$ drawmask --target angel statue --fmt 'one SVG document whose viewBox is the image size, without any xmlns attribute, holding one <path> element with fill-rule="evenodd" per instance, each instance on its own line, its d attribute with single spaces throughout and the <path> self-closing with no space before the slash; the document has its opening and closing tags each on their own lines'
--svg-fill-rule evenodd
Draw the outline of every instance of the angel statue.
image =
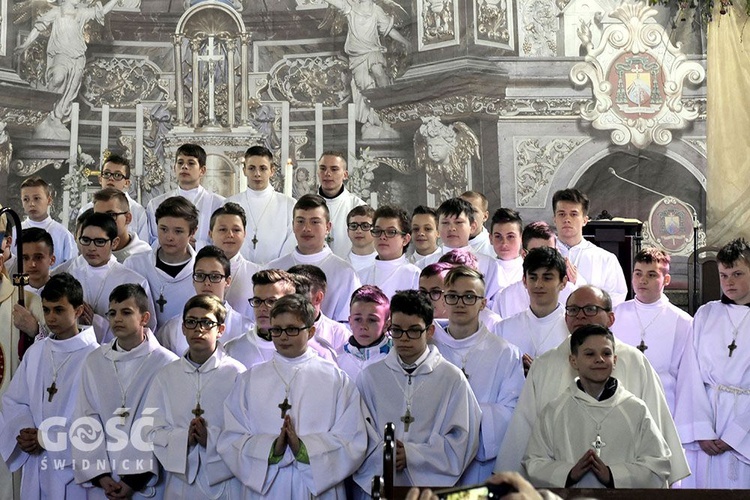
<svg viewBox="0 0 750 500">
<path fill-rule="evenodd" d="M 70 134 L 63 123 L 69 121 L 72 103 L 80 90 L 86 59 L 87 42 L 83 32 L 88 21 L 95 20 L 103 25 L 105 16 L 122 0 L 111 0 L 104 6 L 99 2 L 87 3 L 83 0 L 61 0 L 60 5 L 51 5 L 47 0 L 25 0 L 25 8 L 42 12 L 35 21 L 32 29 L 25 41 L 14 50 L 16 54 L 24 53 L 44 31 L 50 30 L 47 48 L 46 82 L 48 90 L 61 95 L 50 114 L 35 130 L 34 138 L 69 140 Z"/>
<path fill-rule="evenodd" d="M 428 192 L 434 195 L 439 201 L 458 196 L 469 188 L 467 184 L 467 172 L 472 157 L 480 158 L 478 138 L 469 126 L 462 122 L 455 122 L 449 125 L 442 124 L 439 117 L 433 116 L 421 119 L 423 123 L 414 136 L 414 148 L 416 161 L 418 169 L 424 168 L 427 175 L 427 186 Z"/>
<path fill-rule="evenodd" d="M 385 55 L 387 50 L 381 42 L 381 35 L 389 37 L 403 45 L 407 53 L 411 50 L 411 44 L 395 27 L 397 13 L 406 19 L 406 11 L 393 0 L 353 0 L 323 0 L 331 6 L 319 28 L 330 26 L 336 35 L 342 30 L 343 24 L 336 13 L 344 14 L 348 27 L 348 31 L 344 49 L 349 58 L 349 65 L 352 75 L 352 99 L 357 109 L 357 121 L 362 123 L 362 138 L 388 138 L 397 137 L 396 131 L 387 123 L 382 121 L 376 112 L 372 109 L 361 91 L 373 88 L 388 86 L 392 83 L 387 70 L 388 65 Z"/>
</svg>

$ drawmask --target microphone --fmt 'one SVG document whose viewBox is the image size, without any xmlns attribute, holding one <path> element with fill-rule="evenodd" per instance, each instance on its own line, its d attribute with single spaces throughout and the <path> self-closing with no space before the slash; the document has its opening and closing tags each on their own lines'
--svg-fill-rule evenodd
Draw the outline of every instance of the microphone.
<svg viewBox="0 0 750 500">
<path fill-rule="evenodd" d="M 616 172 L 613 167 L 608 168 L 609 173 L 620 180 L 621 180 L 642 189 L 658 195 L 662 197 L 673 197 L 654 190 L 635 182 L 620 176 Z"/>
</svg>

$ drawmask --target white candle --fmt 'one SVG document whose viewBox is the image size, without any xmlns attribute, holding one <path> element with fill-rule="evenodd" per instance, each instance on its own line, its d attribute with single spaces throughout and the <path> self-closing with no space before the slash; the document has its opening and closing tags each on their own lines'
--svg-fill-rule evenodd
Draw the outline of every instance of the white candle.
<svg viewBox="0 0 750 500">
<path fill-rule="evenodd" d="M 350 169 L 355 165 L 356 157 L 356 109 L 355 104 L 351 103 L 348 106 L 348 129 L 347 158 L 347 163 Z"/>
<path fill-rule="evenodd" d="M 136 104 L 135 145 L 134 157 L 135 163 L 135 174 L 138 178 L 143 175 L 143 157 L 144 111 L 143 104 Z M 140 196 L 140 191 L 137 195 Z"/>
<path fill-rule="evenodd" d="M 378 197 L 377 193 L 373 191 L 372 193 L 371 191 L 370 197 L 369 204 L 371 208 L 376 209 L 378 208 Z"/>
<path fill-rule="evenodd" d="M 284 188 L 283 190 L 284 194 L 291 197 L 292 195 L 293 166 L 293 162 L 291 158 L 288 158 L 286 164 L 284 168 Z"/>
<path fill-rule="evenodd" d="M 280 162 L 290 158 L 289 150 L 290 146 L 289 133 L 290 105 L 288 101 L 283 101 L 281 110 L 282 114 L 281 125 L 281 147 Z M 286 193 L 286 177 L 284 184 L 285 188 L 284 192 Z M 290 185 L 289 195 L 291 196 L 291 182 Z"/>
<path fill-rule="evenodd" d="M 79 112 L 79 104 L 74 102 L 71 106 L 70 121 L 70 129 L 69 162 L 69 169 L 68 174 L 72 176 L 76 174 L 77 167 Z M 70 215 L 71 211 L 70 202 L 70 192 L 67 190 L 63 190 L 63 205 L 61 213 L 61 223 L 70 229 Z M 77 213 L 78 207 L 74 207 Z"/>
<path fill-rule="evenodd" d="M 105 160 L 105 152 L 108 148 L 109 134 L 109 121 L 110 107 L 107 103 L 102 106 L 101 130 L 100 133 L 100 168 L 103 167 Z"/>
<path fill-rule="evenodd" d="M 323 107 L 322 103 L 315 103 L 315 158 L 316 162 L 319 160 L 323 153 L 324 149 L 323 124 Z"/>
</svg>

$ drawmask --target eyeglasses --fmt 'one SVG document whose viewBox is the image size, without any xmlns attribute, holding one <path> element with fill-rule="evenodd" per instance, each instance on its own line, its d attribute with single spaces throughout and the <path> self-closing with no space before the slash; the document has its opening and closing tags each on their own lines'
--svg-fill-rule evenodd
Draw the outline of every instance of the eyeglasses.
<svg viewBox="0 0 750 500">
<path fill-rule="evenodd" d="M 357 231 L 355 230 L 360 229 L 365 232 L 366 232 L 370 231 L 372 227 L 371 223 L 366 222 L 358 223 L 352 222 L 347 224 L 348 230 L 353 231 Z"/>
<path fill-rule="evenodd" d="M 128 212 L 129 211 L 119 212 L 113 212 L 109 211 L 107 212 L 103 212 L 107 215 L 111 217 L 112 217 L 113 220 L 116 220 L 118 216 L 127 214 Z"/>
<path fill-rule="evenodd" d="M 217 322 L 209 319 L 205 319 L 185 318 L 183 321 L 183 326 L 188 329 L 193 330 L 197 328 L 204 331 L 209 330 L 220 324 Z"/>
<path fill-rule="evenodd" d="M 100 174 L 101 177 L 105 179 L 112 179 L 118 181 L 120 181 L 124 179 L 129 179 L 129 176 L 127 176 L 121 173 L 117 172 L 109 172 L 105 171 Z"/>
<path fill-rule="evenodd" d="M 226 275 L 215 273 L 208 274 L 206 273 L 197 272 L 192 275 L 194 282 L 198 282 L 203 283 L 208 278 L 211 283 L 218 283 L 222 281 L 222 279 L 226 278 Z"/>
<path fill-rule="evenodd" d="M 270 309 L 278 299 L 273 297 L 262 299 L 257 297 L 253 297 L 248 299 L 248 300 L 252 307 L 256 308 L 261 306 L 263 304 L 267 305 Z"/>
<path fill-rule="evenodd" d="M 100 238 L 91 238 L 84 236 L 80 236 L 78 240 L 81 245 L 86 246 L 90 246 L 92 242 L 96 247 L 105 247 L 106 243 L 111 241 L 110 239 Z"/>
<path fill-rule="evenodd" d="M 390 336 L 395 339 L 400 339 L 405 333 L 408 338 L 414 340 L 419 339 L 424 332 L 428 330 L 429 326 L 422 329 L 415 328 L 411 328 L 406 330 L 399 328 L 395 327 L 391 327 L 389 330 Z"/>
<path fill-rule="evenodd" d="M 272 337 L 280 337 L 284 332 L 290 337 L 294 337 L 299 335 L 303 331 L 308 329 L 313 325 L 308 325 L 303 327 L 289 327 L 285 328 L 275 327 L 271 327 L 267 330 Z"/>
<path fill-rule="evenodd" d="M 470 306 L 476 304 L 478 300 L 485 297 L 473 294 L 469 294 L 461 295 L 453 293 L 445 293 L 444 296 L 444 300 L 446 304 L 450 305 L 454 305 L 458 304 L 460 298 L 464 305 Z"/>
<path fill-rule="evenodd" d="M 586 305 L 581 307 L 579 306 L 565 306 L 565 314 L 568 316 L 574 317 L 578 315 L 580 311 L 583 311 L 585 316 L 592 317 L 596 315 L 601 310 L 609 313 L 610 309 L 595 305 Z"/>
<path fill-rule="evenodd" d="M 384 229 L 374 228 L 370 230 L 370 231 L 373 236 L 377 238 L 384 234 L 385 234 L 388 239 L 393 238 L 399 235 L 403 236 L 408 233 L 391 228 L 389 229 Z"/>
<path fill-rule="evenodd" d="M 443 290 L 437 289 L 428 290 L 424 289 L 420 289 L 419 292 L 429 297 L 430 300 L 434 302 L 439 300 L 443 295 L 444 294 Z"/>
</svg>

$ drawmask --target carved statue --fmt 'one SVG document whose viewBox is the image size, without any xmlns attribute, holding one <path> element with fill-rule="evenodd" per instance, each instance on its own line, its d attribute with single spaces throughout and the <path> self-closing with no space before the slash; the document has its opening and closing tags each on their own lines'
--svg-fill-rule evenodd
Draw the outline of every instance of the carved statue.
<svg viewBox="0 0 750 500">
<path fill-rule="evenodd" d="M 457 196 L 467 190 L 467 168 L 472 157 L 480 158 L 478 138 L 468 125 L 462 122 L 455 122 L 449 125 L 442 124 L 439 117 L 434 116 L 422 119 L 423 123 L 418 130 L 414 137 L 414 148 L 417 167 L 426 169 L 428 183 L 427 187 L 429 192 L 435 195 L 437 199 L 442 200 Z"/>
<path fill-rule="evenodd" d="M 382 6 L 372 0 L 323 0 L 332 7 L 319 27 L 331 26 L 332 32 L 337 34 L 344 27 L 336 15 L 337 11 L 345 17 L 348 29 L 344 50 L 349 57 L 349 66 L 352 73 L 352 97 L 357 109 L 357 121 L 362 123 L 362 134 L 363 138 L 393 137 L 397 134 L 387 123 L 383 122 L 361 93 L 362 90 L 391 85 L 391 78 L 387 72 L 388 65 L 385 55 L 386 49 L 381 42 L 381 35 L 387 36 L 403 45 L 407 52 L 411 50 L 411 43 L 402 36 L 394 27 L 396 20 L 396 13 L 400 10 L 405 17 L 406 12 L 394 0 L 379 0 Z"/>
<path fill-rule="evenodd" d="M 9 135 L 6 129 L 7 124 L 3 121 L 0 121 L 0 173 L 8 174 L 9 170 L 10 162 L 13 150 Z"/>
<path fill-rule="evenodd" d="M 86 60 L 85 55 L 87 43 L 84 33 L 85 26 L 91 19 L 103 24 L 106 15 L 116 6 L 119 0 L 111 0 L 104 6 L 99 2 L 90 5 L 84 4 L 82 0 L 63 0 L 59 6 L 50 6 L 48 2 L 37 0 L 25 0 L 25 7 L 31 9 L 39 7 L 42 12 L 37 18 L 29 35 L 23 43 L 15 49 L 15 54 L 24 53 L 37 39 L 41 33 L 51 30 L 47 46 L 46 84 L 48 89 L 61 95 L 52 111 L 45 120 L 37 126 L 34 135 L 38 138 L 68 140 L 71 135 L 63 123 L 69 121 L 72 103 L 80 89 Z"/>
</svg>

